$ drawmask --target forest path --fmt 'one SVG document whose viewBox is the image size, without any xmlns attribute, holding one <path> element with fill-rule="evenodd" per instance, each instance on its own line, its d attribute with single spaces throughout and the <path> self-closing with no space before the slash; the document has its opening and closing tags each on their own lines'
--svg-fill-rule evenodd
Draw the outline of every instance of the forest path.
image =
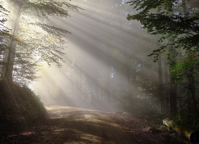
<svg viewBox="0 0 199 144">
<path fill-rule="evenodd" d="M 138 144 L 133 134 L 129 132 L 129 130 L 124 127 L 120 125 L 111 117 L 109 113 L 105 112 L 85 109 L 76 108 L 61 106 L 49 106 L 45 108 L 48 110 L 50 118 L 47 121 L 41 122 L 27 132 L 20 135 L 15 135 L 8 138 L 4 143 L 27 144 L 84 144 Z"/>
<path fill-rule="evenodd" d="M 53 132 L 54 133 L 54 137 L 61 137 L 65 139 L 61 139 L 60 140 L 60 144 L 66 142 L 67 138 L 69 138 L 67 143 L 72 143 L 70 144 L 76 143 L 80 144 L 81 143 L 90 144 L 88 143 L 110 144 L 137 144 L 136 140 L 133 137 L 132 133 L 131 133 L 124 127 L 120 125 L 114 120 L 111 118 L 109 113 L 105 112 L 86 109 L 74 108 L 70 107 L 53 106 L 49 107 L 46 107 L 50 114 L 51 118 L 55 121 L 55 125 L 56 127 Z M 54 141 L 59 141 L 59 140 L 60 139 Z"/>
</svg>

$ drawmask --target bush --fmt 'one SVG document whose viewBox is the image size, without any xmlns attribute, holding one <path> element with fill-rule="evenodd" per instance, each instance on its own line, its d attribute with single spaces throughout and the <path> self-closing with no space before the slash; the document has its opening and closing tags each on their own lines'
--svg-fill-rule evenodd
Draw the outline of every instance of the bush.
<svg viewBox="0 0 199 144">
<path fill-rule="evenodd" d="M 6 130 L 18 127 L 30 126 L 30 125 L 39 120 L 47 118 L 47 114 L 46 110 L 43 105 L 38 96 L 35 95 L 33 91 L 32 91 L 27 87 L 22 87 L 12 82 L 9 82 L 4 80 L 0 80 L 0 133 L 5 133 L 5 129 Z"/>
</svg>

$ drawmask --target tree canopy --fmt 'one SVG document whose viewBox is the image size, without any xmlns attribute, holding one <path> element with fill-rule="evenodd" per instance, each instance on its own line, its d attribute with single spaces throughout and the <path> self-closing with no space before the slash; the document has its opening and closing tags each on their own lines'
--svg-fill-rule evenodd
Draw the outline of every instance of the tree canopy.
<svg viewBox="0 0 199 144">
<path fill-rule="evenodd" d="M 199 63 L 198 59 L 195 58 L 198 56 L 199 41 L 198 43 L 199 33 L 199 28 L 198 21 L 199 17 L 198 8 L 190 10 L 187 12 L 179 10 L 186 6 L 185 1 L 171 0 L 164 1 L 164 0 L 135 0 L 127 2 L 139 11 L 137 14 L 128 14 L 127 20 L 139 20 L 142 25 L 144 29 L 147 29 L 148 33 L 152 35 L 161 35 L 159 42 L 164 42 L 165 39 L 169 39 L 169 43 L 168 43 L 153 51 L 149 56 L 154 56 L 154 62 L 158 61 L 158 56 L 162 53 L 166 51 L 169 46 L 169 49 L 167 54 L 170 61 L 170 65 L 173 66 L 176 64 L 171 60 L 171 57 L 177 57 L 178 53 L 177 49 L 181 49 L 190 54 L 188 59 L 184 59 L 184 61 L 178 62 L 177 67 L 170 69 L 174 72 L 178 73 L 176 83 L 178 83 L 188 76 L 187 74 L 182 72 L 182 69 L 197 67 Z"/>
<path fill-rule="evenodd" d="M 3 73 L 3 77 L 7 79 L 12 79 L 14 76 L 15 81 L 23 78 L 31 80 L 36 78 L 34 70 L 38 69 L 37 65 L 44 61 L 50 65 L 53 63 L 60 67 L 64 61 L 63 57 L 64 53 L 64 49 L 66 42 L 65 40 L 66 34 L 70 32 L 51 23 L 50 17 L 56 17 L 65 18 L 69 16 L 68 11 L 71 10 L 76 10 L 81 9 L 79 7 L 66 2 L 59 2 L 51 0 L 48 1 L 44 0 L 8 0 L 9 4 L 11 4 L 16 7 L 10 10 L 11 12 L 15 10 L 16 19 L 13 22 L 13 30 L 12 28 L 13 38 L 7 44 L 8 48 L 6 52 L 4 52 L 4 60 L 6 64 L 3 69 L 4 69 Z M 20 39 L 22 44 L 16 43 L 16 38 Z M 25 69 L 21 68 L 24 67 Z"/>
</svg>

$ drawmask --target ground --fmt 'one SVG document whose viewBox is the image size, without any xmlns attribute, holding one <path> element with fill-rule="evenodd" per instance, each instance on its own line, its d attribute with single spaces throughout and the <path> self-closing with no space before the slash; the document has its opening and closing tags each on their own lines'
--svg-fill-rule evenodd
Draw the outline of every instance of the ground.
<svg viewBox="0 0 199 144">
<path fill-rule="evenodd" d="M 114 119 L 110 117 L 110 114 L 106 112 L 90 110 L 82 109 L 68 107 L 54 106 L 50 106 L 52 107 L 47 107 L 50 117 L 47 121 L 41 122 L 34 127 L 30 129 L 26 132 L 24 132 L 20 135 L 10 135 L 8 138 L 2 139 L 2 143 L 6 143 L 33 144 L 33 143 L 38 144 L 89 144 L 93 143 L 106 144 L 138 144 L 135 138 L 129 130 L 123 126 L 117 123 Z"/>
<path fill-rule="evenodd" d="M 146 144 L 175 144 L 182 143 L 177 140 L 177 135 L 173 134 L 166 130 L 162 131 L 155 129 L 149 126 L 147 122 L 143 119 L 139 119 L 125 113 L 111 113 L 107 112 L 84 109 L 75 108 L 62 106 L 50 106 L 46 107 L 49 113 L 49 119 L 38 123 L 33 127 L 22 133 L 11 135 L 5 137 L 1 137 L 0 142 L 4 144 L 28 144 L 90 144 Z"/>
</svg>

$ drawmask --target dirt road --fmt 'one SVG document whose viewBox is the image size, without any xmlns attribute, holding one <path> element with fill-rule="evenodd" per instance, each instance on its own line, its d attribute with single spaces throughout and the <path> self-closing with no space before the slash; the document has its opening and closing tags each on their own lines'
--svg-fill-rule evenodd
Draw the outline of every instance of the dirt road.
<svg viewBox="0 0 199 144">
<path fill-rule="evenodd" d="M 46 107 L 49 113 L 50 117 L 46 122 L 42 122 L 33 128 L 26 132 L 21 135 L 14 135 L 6 139 L 3 143 L 36 144 L 138 144 L 135 137 L 125 128 L 117 123 L 109 116 L 110 114 L 105 112 L 90 110 L 58 106 L 49 106 L 51 107 Z"/>
</svg>

